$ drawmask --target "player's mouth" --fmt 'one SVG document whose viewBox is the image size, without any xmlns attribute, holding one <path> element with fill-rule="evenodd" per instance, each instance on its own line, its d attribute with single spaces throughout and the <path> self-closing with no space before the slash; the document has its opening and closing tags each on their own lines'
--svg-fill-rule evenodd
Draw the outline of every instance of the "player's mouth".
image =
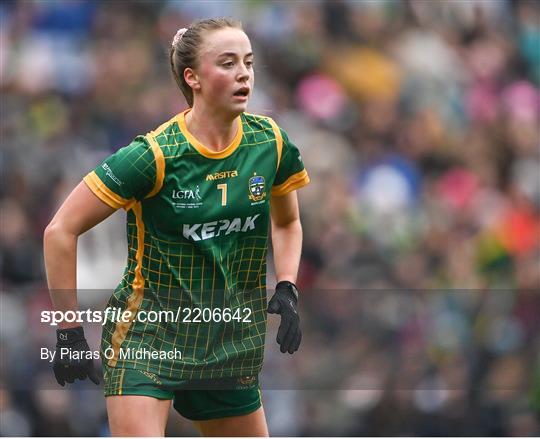
<svg viewBox="0 0 540 439">
<path fill-rule="evenodd" d="M 235 99 L 236 100 L 247 101 L 248 98 L 250 93 L 250 88 L 246 86 L 247 87 L 242 87 L 237 90 L 233 95 Z"/>
</svg>

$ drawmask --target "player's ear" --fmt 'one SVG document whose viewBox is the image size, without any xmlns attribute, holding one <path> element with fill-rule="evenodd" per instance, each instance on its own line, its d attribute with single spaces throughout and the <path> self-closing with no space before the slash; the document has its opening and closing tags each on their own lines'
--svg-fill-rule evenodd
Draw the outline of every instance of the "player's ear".
<svg viewBox="0 0 540 439">
<path fill-rule="evenodd" d="M 195 72 L 192 68 L 186 68 L 184 71 L 184 78 L 186 82 L 191 88 L 195 90 L 199 90 L 200 88 L 200 84 L 198 75 Z"/>
</svg>

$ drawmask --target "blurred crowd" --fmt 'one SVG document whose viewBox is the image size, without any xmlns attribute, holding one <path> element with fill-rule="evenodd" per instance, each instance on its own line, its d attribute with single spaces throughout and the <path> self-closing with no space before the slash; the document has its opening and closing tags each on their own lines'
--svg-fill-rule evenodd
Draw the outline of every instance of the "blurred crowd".
<svg viewBox="0 0 540 439">
<path fill-rule="evenodd" d="M 0 411 L 2 435 L 109 435 L 102 392 L 82 384 L 58 391 L 49 364 L 39 358 L 40 346 L 54 346 L 55 331 L 38 323 L 40 310 L 50 308 L 42 259 L 42 232 L 69 191 L 105 157 L 187 107 L 169 72 L 168 49 L 174 32 L 197 18 L 228 16 L 241 20 L 254 48 L 256 79 L 250 112 L 273 116 L 300 149 L 312 183 L 299 192 L 304 230 L 304 248 L 299 280 L 304 338 L 300 351 L 287 359 L 275 349 L 276 321 L 271 318 L 262 392 L 272 435 L 470 435 L 539 435 L 540 423 L 540 3 L 533 0 L 409 1 L 405 0 L 277 2 L 269 1 L 25 1 L 0 3 L 1 173 L 1 332 Z M 120 278 L 126 254 L 122 212 L 80 238 L 78 275 L 80 292 L 81 306 L 99 306 Z M 173 416 L 167 432 L 172 435 L 196 435 L 190 424 Z M 99 342 L 99 328 L 88 328 L 88 338 L 95 347 Z"/>
</svg>

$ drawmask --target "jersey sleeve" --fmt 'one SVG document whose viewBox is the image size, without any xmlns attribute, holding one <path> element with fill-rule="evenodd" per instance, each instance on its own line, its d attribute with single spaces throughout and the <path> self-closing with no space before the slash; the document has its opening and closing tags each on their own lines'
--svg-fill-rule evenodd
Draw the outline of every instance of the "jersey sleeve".
<svg viewBox="0 0 540 439">
<path fill-rule="evenodd" d="M 279 163 L 275 180 L 271 192 L 272 196 L 282 196 L 292 191 L 300 188 L 308 184 L 310 180 L 302 160 L 299 150 L 289 139 L 286 133 L 279 127 L 279 132 L 281 136 L 282 143 L 281 156 Z"/>
<path fill-rule="evenodd" d="M 83 179 L 87 185 L 97 197 L 114 209 L 123 208 L 128 211 L 134 203 L 143 199 L 153 191 L 157 178 L 155 153 L 144 137 L 140 136 L 127 146 L 120 149 L 106 159 Z"/>
</svg>

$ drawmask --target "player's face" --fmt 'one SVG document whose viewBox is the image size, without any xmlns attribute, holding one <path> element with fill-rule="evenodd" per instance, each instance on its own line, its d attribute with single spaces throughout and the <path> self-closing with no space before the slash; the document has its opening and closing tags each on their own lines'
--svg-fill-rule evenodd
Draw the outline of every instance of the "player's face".
<svg viewBox="0 0 540 439">
<path fill-rule="evenodd" d="M 198 97 L 217 110 L 230 114 L 236 115 L 246 110 L 248 101 L 253 89 L 254 80 L 252 48 L 248 37 L 242 30 L 234 28 L 226 28 L 206 33 L 203 38 L 203 43 L 199 58 L 199 65 L 197 69 L 200 85 Z"/>
</svg>

